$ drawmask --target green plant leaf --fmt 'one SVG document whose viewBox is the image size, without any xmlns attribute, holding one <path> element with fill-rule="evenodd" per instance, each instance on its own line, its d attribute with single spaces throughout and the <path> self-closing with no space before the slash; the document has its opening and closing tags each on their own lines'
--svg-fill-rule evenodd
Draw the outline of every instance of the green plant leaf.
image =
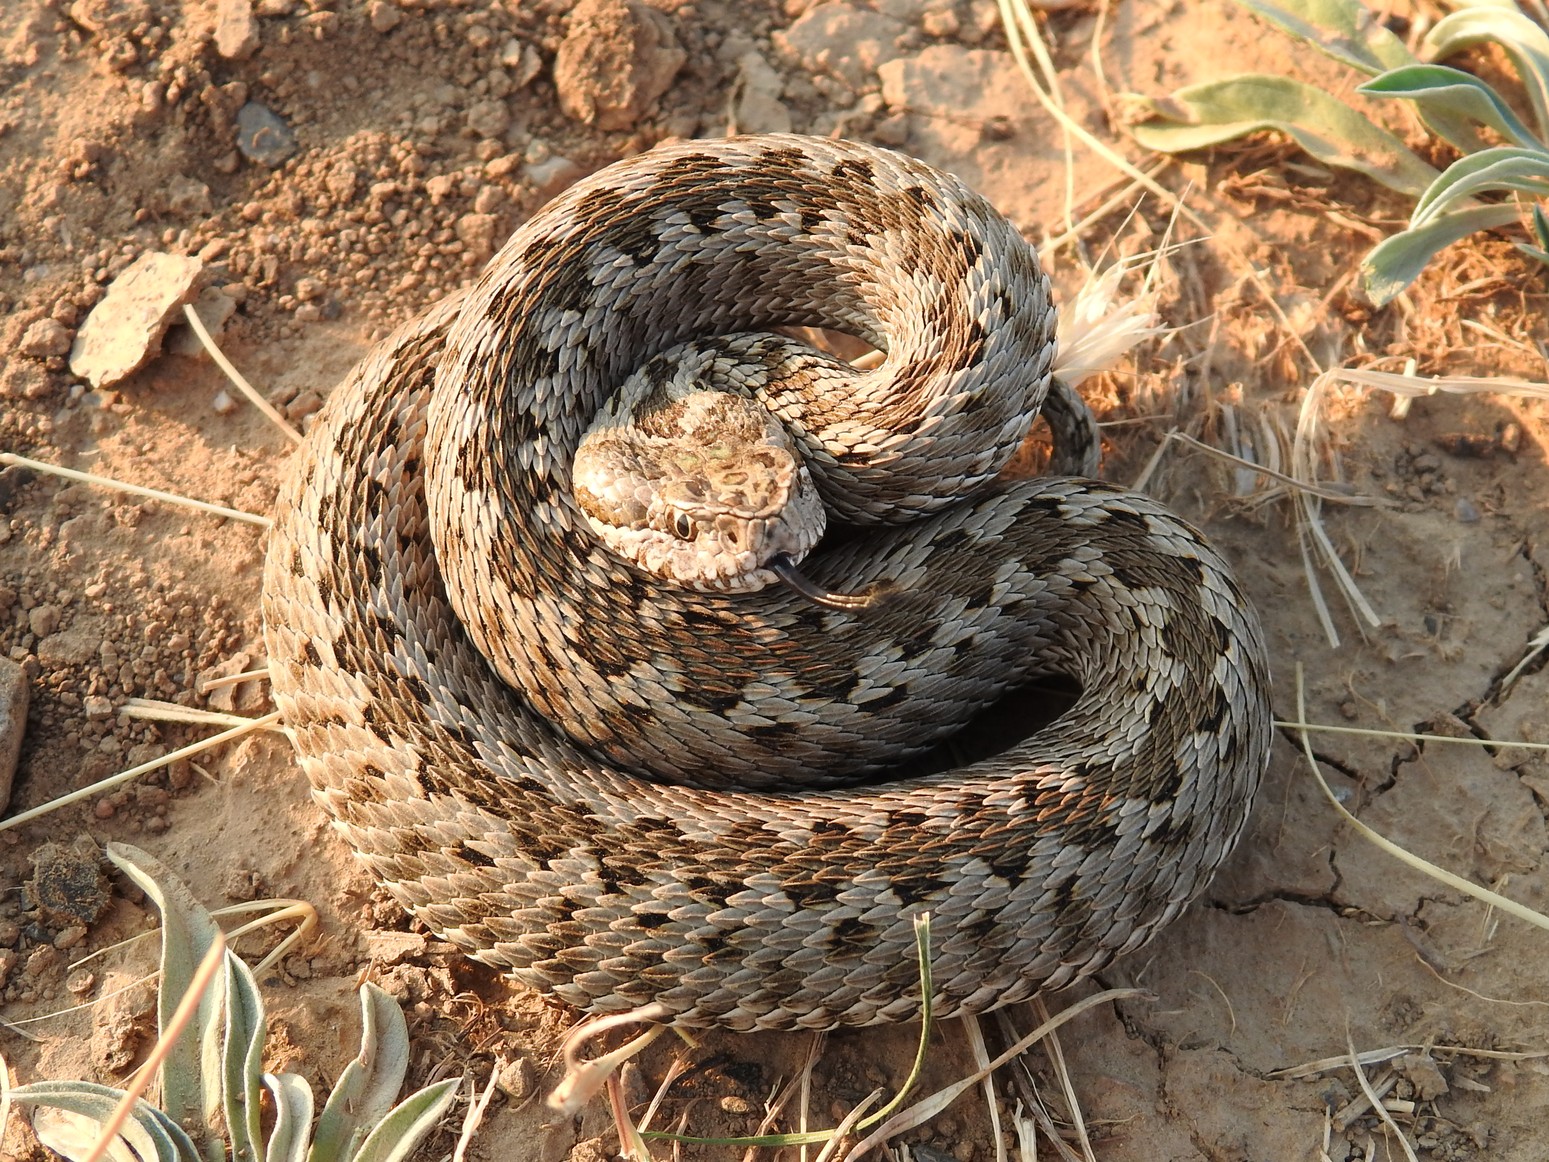
<svg viewBox="0 0 1549 1162">
<path fill-rule="evenodd" d="M 367 983 L 361 987 L 362 1029 L 360 1053 L 344 1068 L 320 1116 L 307 1162 L 351 1162 L 361 1144 L 376 1123 L 386 1115 L 403 1084 L 410 1056 L 406 1022 L 397 1003 L 377 986 Z"/>
<path fill-rule="evenodd" d="M 146 852 L 125 843 L 108 843 L 105 854 L 146 894 L 160 913 L 162 935 L 161 978 L 158 990 L 158 1028 L 164 1028 L 187 990 L 199 964 L 220 933 L 218 926 L 181 880 Z M 161 1067 L 161 1109 L 180 1126 L 197 1127 L 202 1149 L 217 1158 L 225 1147 L 209 1129 L 211 1112 L 220 1109 L 220 1069 L 213 1068 L 220 1027 L 220 977 L 201 1000 L 192 1026 L 199 1036 L 179 1038 Z"/>
<path fill-rule="evenodd" d="M 84 1081 L 53 1081 L 36 1083 L 9 1091 L 14 1103 L 62 1111 L 84 1120 L 75 1133 L 67 1124 L 39 1127 L 34 1119 L 34 1130 L 47 1147 L 76 1162 L 86 1157 L 124 1095 L 121 1090 Z M 200 1154 L 192 1139 L 164 1113 L 140 1099 L 117 1133 L 119 1140 L 145 1162 L 203 1162 Z"/>
<path fill-rule="evenodd" d="M 273 1096 L 275 1107 L 275 1121 L 267 1146 L 267 1162 L 304 1162 L 310 1144 L 308 1135 L 314 1110 L 314 1097 L 310 1086 L 305 1079 L 298 1075 L 286 1073 L 279 1075 L 264 1074 L 263 1082 Z"/>
<path fill-rule="evenodd" d="M 1421 113 L 1429 119 L 1433 113 L 1449 118 L 1462 118 L 1486 126 L 1522 147 L 1543 151 L 1545 147 L 1489 85 L 1468 73 L 1442 65 L 1420 64 L 1391 70 L 1359 86 L 1358 91 L 1365 95 L 1396 97 L 1414 101 Z"/>
<path fill-rule="evenodd" d="M 1531 102 L 1540 136 L 1549 141 L 1549 33 L 1515 7 L 1474 7 L 1460 10 L 1445 16 L 1432 27 L 1422 42 L 1422 51 L 1427 60 L 1440 61 L 1476 44 L 1491 43 L 1498 45 L 1510 58 Z"/>
<path fill-rule="evenodd" d="M 224 1013 L 222 1047 L 222 1075 L 223 1105 L 233 1162 L 265 1162 L 266 1154 L 261 1130 L 262 1052 L 267 1030 L 265 1009 L 250 968 L 239 958 L 228 951 L 224 959 Z"/>
<path fill-rule="evenodd" d="M 1512 147 L 1497 147 L 1460 159 L 1447 169 L 1417 201 L 1410 223 L 1411 230 L 1456 207 L 1461 202 L 1485 193 L 1514 192 L 1533 194 L 1549 194 L 1549 154 Z"/>
<path fill-rule="evenodd" d="M 1410 151 L 1393 135 L 1324 91 L 1288 78 L 1260 75 L 1249 75 L 1185 88 L 1162 100 L 1138 99 L 1151 118 L 1130 128 L 1135 138 L 1143 147 L 1164 152 L 1179 152 L 1213 146 L 1263 129 L 1287 133 L 1306 151 L 1321 161 L 1364 174 L 1393 189 L 1417 198 L 1434 180 L 1438 172 Z"/>
<path fill-rule="evenodd" d="M 1356 0 L 1237 0 L 1238 4 L 1274 24 L 1291 35 L 1311 45 L 1333 59 L 1370 75 L 1415 62 L 1415 58 L 1399 38 L 1379 22 L 1367 8 Z"/>
<path fill-rule="evenodd" d="M 1363 260 L 1361 265 L 1363 286 L 1368 297 L 1379 306 L 1391 301 L 1417 277 L 1435 254 L 1448 245 L 1476 231 L 1506 225 L 1518 219 L 1519 209 L 1514 205 L 1486 205 L 1457 210 L 1437 217 L 1421 227 L 1406 230 L 1379 243 Z"/>
<path fill-rule="evenodd" d="M 403 1162 L 436 1125 L 454 1098 L 461 1079 L 451 1078 L 417 1091 L 387 1114 L 365 1140 L 350 1162 Z"/>
</svg>

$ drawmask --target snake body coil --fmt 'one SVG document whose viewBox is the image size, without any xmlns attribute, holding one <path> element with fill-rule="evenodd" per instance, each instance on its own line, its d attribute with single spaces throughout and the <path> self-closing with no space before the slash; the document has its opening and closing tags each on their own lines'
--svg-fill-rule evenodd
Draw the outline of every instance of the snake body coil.
<svg viewBox="0 0 1549 1162">
<path fill-rule="evenodd" d="M 1268 675 L 1259 627 L 1223 561 L 1185 524 L 1151 499 L 1099 482 L 1060 477 L 1008 485 L 994 482 L 1049 389 L 1054 313 L 1033 251 L 985 201 L 924 164 L 860 145 L 784 136 L 683 143 L 621 162 L 576 185 L 519 229 L 471 291 L 444 302 L 379 345 L 328 402 L 283 488 L 264 572 L 264 615 L 274 693 L 318 798 L 374 874 L 432 930 L 526 983 L 595 1013 L 649 1004 L 681 1025 L 811 1029 L 910 1019 L 921 1007 L 912 918 L 930 911 L 936 1014 L 978 1012 L 1071 982 L 1143 943 L 1200 891 L 1240 836 L 1269 748 Z M 828 508 L 853 529 L 814 550 L 802 569 L 825 588 L 889 585 L 894 596 L 865 612 L 824 609 L 777 584 L 751 593 L 698 592 L 649 575 L 604 548 L 575 501 L 571 470 L 586 426 L 635 368 L 682 342 L 809 324 L 860 334 L 886 354 L 876 372 L 782 380 L 767 394 L 806 451 Z M 1083 691 L 1066 715 L 995 757 L 922 778 L 889 778 L 885 771 L 948 735 L 1004 692 L 1050 672 L 1074 677 Z"/>
</svg>

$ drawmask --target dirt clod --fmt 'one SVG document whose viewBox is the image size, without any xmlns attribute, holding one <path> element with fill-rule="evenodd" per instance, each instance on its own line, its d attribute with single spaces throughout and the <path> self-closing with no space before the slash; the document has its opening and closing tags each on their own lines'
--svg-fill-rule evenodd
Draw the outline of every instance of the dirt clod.
<svg viewBox="0 0 1549 1162">
<path fill-rule="evenodd" d="M 44 844 L 33 853 L 34 876 L 27 886 L 29 898 L 47 923 L 62 928 L 60 935 L 78 925 L 83 936 L 86 928 L 95 923 L 109 904 L 108 882 L 104 871 L 102 851 L 90 837 L 81 835 L 69 847 L 56 843 Z M 70 947 L 78 939 L 60 947 Z"/>
<path fill-rule="evenodd" d="M 570 117 L 601 130 L 630 129 L 656 105 L 687 58 L 677 41 L 669 16 L 635 0 L 580 0 L 571 13 L 568 30 L 555 58 L 554 77 L 560 105 Z"/>
<path fill-rule="evenodd" d="M 69 360 L 71 371 L 97 387 L 109 387 L 130 375 L 159 351 L 162 335 L 194 293 L 204 265 L 197 259 L 171 254 L 153 252 L 144 254 L 116 278 L 102 300 L 93 308 L 75 337 Z"/>
</svg>

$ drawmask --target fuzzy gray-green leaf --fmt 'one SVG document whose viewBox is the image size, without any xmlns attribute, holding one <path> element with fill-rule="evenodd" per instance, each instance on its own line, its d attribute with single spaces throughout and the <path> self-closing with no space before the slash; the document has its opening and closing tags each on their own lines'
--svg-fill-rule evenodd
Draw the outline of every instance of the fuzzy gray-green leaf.
<svg viewBox="0 0 1549 1162">
<path fill-rule="evenodd" d="M 223 1100 L 233 1162 L 265 1162 L 266 1153 L 261 1131 L 262 1053 L 267 1030 L 264 1006 L 250 968 L 237 957 L 228 952 L 224 964 L 224 1015 L 222 1048 Z"/>
<path fill-rule="evenodd" d="M 1435 254 L 1448 245 L 1476 231 L 1506 225 L 1516 220 L 1520 211 L 1513 205 L 1487 205 L 1458 210 L 1438 217 L 1418 228 L 1406 230 L 1379 243 L 1361 263 L 1363 285 L 1367 295 L 1376 305 L 1383 305 L 1395 297 L 1417 277 Z"/>
<path fill-rule="evenodd" d="M 1390 96 L 1414 101 L 1422 114 L 1428 117 L 1433 111 L 1443 116 L 1464 118 L 1488 127 L 1522 147 L 1542 149 L 1546 148 L 1490 86 L 1468 73 L 1442 65 L 1420 64 L 1393 69 L 1361 85 L 1357 91 L 1370 96 Z"/>
<path fill-rule="evenodd" d="M 1422 50 L 1429 60 L 1443 60 L 1475 44 L 1490 43 L 1498 45 L 1512 61 L 1533 108 L 1540 136 L 1549 141 L 1549 33 L 1518 10 L 1494 7 L 1472 7 L 1450 13 L 1433 26 L 1422 41 Z"/>
<path fill-rule="evenodd" d="M 275 1120 L 267 1146 L 267 1162 L 304 1162 L 309 1146 L 308 1136 L 314 1109 L 314 1096 L 305 1078 L 289 1073 L 278 1075 L 264 1074 L 263 1082 L 273 1096 L 275 1107 Z"/>
<path fill-rule="evenodd" d="M 1141 146 L 1169 153 L 1205 148 L 1261 130 L 1277 130 L 1291 136 L 1304 150 L 1324 162 L 1362 173 L 1399 192 L 1417 197 L 1437 177 L 1437 171 L 1408 150 L 1398 138 L 1321 89 L 1291 79 L 1264 75 L 1249 75 L 1185 88 L 1162 100 L 1141 100 L 1150 117 L 1130 130 Z"/>
<path fill-rule="evenodd" d="M 15 1103 L 59 1110 L 82 1117 L 97 1124 L 92 1139 L 77 1151 L 73 1140 L 57 1137 L 46 1128 L 38 1134 L 49 1148 L 73 1160 L 84 1159 L 123 1096 L 122 1090 L 83 1081 L 51 1081 L 37 1083 L 12 1090 L 9 1095 Z M 119 1131 L 121 1140 L 145 1162 L 202 1162 L 198 1150 L 187 1134 L 160 1110 L 140 1099 Z"/>
<path fill-rule="evenodd" d="M 406 1023 L 396 1002 L 377 986 L 367 983 L 361 988 L 362 1022 L 361 1052 L 342 1072 L 320 1116 L 308 1162 L 350 1162 L 371 1127 L 387 1114 L 403 1083 L 410 1057 Z"/>
<path fill-rule="evenodd" d="M 1447 169 L 1416 203 L 1409 227 L 1415 228 L 1454 208 L 1460 203 L 1486 193 L 1514 192 L 1535 195 L 1549 195 L 1549 153 L 1510 147 L 1497 147 L 1460 159 Z"/>
<path fill-rule="evenodd" d="M 1414 62 L 1415 58 L 1398 38 L 1363 5 L 1353 0 L 1236 0 L 1239 4 L 1336 60 L 1369 75 Z"/>
<path fill-rule="evenodd" d="M 384 1117 L 362 1145 L 352 1162 L 403 1162 L 436 1125 L 453 1099 L 461 1078 L 451 1078 L 417 1091 Z"/>
<path fill-rule="evenodd" d="M 180 880 L 150 855 L 130 845 L 110 842 L 105 853 L 151 900 L 160 914 L 162 934 L 161 977 L 158 990 L 158 1029 L 164 1029 L 188 988 L 201 960 L 219 935 L 219 929 L 207 911 Z M 201 1000 L 190 1029 L 175 1044 L 161 1067 L 161 1105 L 168 1117 L 181 1126 L 207 1127 L 207 1112 L 219 1107 L 219 1070 L 204 1071 L 204 1046 L 218 1042 L 220 1024 L 218 999 L 211 988 Z M 216 1140 L 201 1129 L 201 1146 L 209 1147 Z"/>
</svg>

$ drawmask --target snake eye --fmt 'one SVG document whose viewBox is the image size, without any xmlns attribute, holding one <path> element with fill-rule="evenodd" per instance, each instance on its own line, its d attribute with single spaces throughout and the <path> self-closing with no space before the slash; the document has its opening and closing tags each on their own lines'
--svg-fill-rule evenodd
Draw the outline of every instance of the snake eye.
<svg viewBox="0 0 1549 1162">
<path fill-rule="evenodd" d="M 694 523 L 688 515 L 680 513 L 673 518 L 672 531 L 679 539 L 688 540 L 694 538 Z"/>
</svg>

